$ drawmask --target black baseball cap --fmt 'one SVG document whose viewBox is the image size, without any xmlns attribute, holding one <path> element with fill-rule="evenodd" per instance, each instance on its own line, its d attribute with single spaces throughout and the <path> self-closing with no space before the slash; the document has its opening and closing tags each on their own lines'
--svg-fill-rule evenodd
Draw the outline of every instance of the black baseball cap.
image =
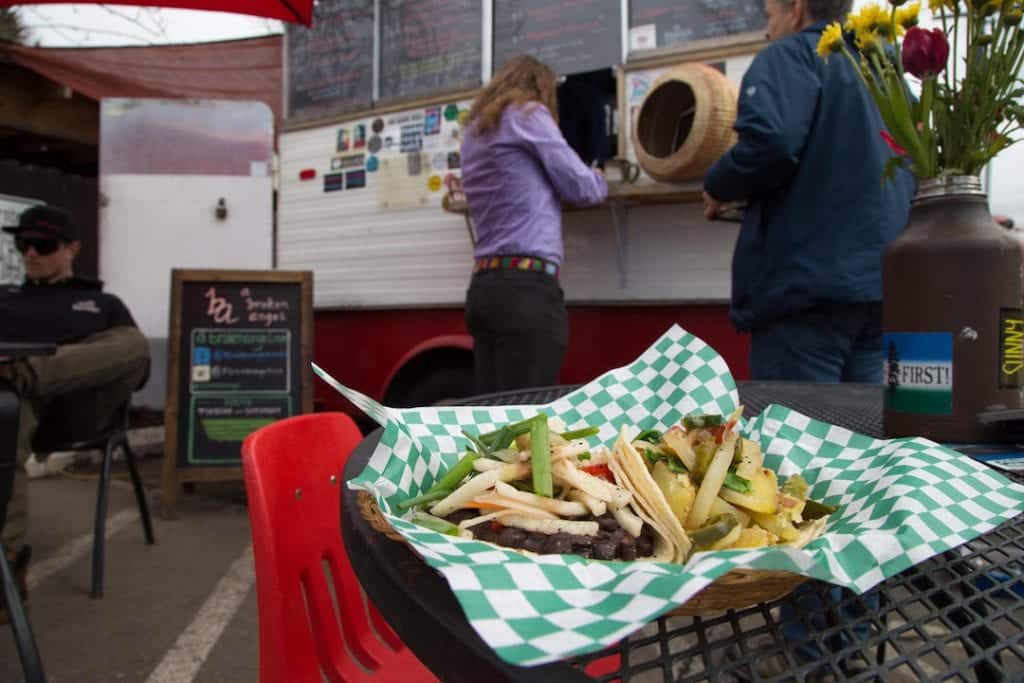
<svg viewBox="0 0 1024 683">
<path fill-rule="evenodd" d="M 68 213 L 56 207 L 48 206 L 33 206 L 20 214 L 18 226 L 4 226 L 2 231 L 14 234 L 24 231 L 29 231 L 40 234 L 49 235 L 66 242 L 74 242 L 80 239 L 78 228 L 72 220 Z"/>
</svg>

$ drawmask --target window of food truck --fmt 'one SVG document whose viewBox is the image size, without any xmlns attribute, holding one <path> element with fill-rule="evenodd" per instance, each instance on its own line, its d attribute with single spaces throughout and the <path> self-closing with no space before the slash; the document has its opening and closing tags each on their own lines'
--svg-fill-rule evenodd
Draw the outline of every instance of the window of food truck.
<svg viewBox="0 0 1024 683">
<path fill-rule="evenodd" d="M 380 51 L 379 90 L 381 100 L 421 97 L 435 93 L 479 86 L 482 80 L 482 60 L 483 8 L 480 0 L 379 0 Z"/>
<path fill-rule="evenodd" d="M 666 0 L 629 0 L 629 59 L 644 58 L 657 53 L 696 49 L 713 44 L 745 38 L 756 41 L 763 37 L 767 22 L 762 0 L 717 0 L 713 2 Z"/>
<path fill-rule="evenodd" d="M 314 7 L 313 29 L 290 24 L 286 28 L 284 50 L 286 111 L 290 120 L 309 120 L 368 108 L 373 104 L 375 0 L 320 0 Z"/>
<path fill-rule="evenodd" d="M 666 0 L 574 0 L 570 4 L 549 0 L 318 0 L 312 28 L 288 25 L 285 40 L 285 74 L 286 114 L 285 131 L 393 112 L 471 99 L 482 84 L 513 55 L 530 54 L 551 66 L 561 78 L 561 116 L 566 137 L 587 161 L 601 161 L 622 152 L 622 139 L 629 131 L 621 108 L 623 72 L 673 62 L 714 59 L 755 48 L 764 36 L 763 0 L 718 0 L 713 8 L 707 2 Z"/>
</svg>

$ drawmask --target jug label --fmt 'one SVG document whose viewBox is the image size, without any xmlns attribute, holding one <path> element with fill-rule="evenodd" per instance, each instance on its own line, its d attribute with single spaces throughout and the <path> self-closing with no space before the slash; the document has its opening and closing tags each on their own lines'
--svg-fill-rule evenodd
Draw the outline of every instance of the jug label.
<svg viewBox="0 0 1024 683">
<path fill-rule="evenodd" d="M 885 355 L 883 369 L 886 386 L 885 399 L 885 409 L 899 412 L 934 415 L 952 415 L 953 405 L 953 342 L 951 333 L 888 333 L 883 336 L 883 351 Z"/>
<path fill-rule="evenodd" d="M 1020 308 L 1001 308 L 1000 313 L 999 352 L 999 388 L 1004 389 L 1020 389 L 1024 383 L 1024 316 Z"/>
</svg>

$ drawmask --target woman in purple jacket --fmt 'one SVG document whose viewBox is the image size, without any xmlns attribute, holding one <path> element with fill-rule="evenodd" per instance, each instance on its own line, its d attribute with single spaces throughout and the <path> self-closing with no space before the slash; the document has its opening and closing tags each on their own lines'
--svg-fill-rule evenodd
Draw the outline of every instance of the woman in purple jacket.
<svg viewBox="0 0 1024 683">
<path fill-rule="evenodd" d="M 563 202 L 580 205 L 599 203 L 607 196 L 607 185 L 601 172 L 587 167 L 564 139 L 557 123 L 557 80 L 552 70 L 532 57 L 520 56 L 509 61 L 490 81 L 472 105 L 462 148 L 463 186 L 477 238 L 474 252 L 475 266 L 467 294 L 466 324 L 475 341 L 476 379 L 481 392 L 556 385 L 568 340 L 568 318 L 563 294 L 558 278 L 563 258 L 561 207 Z"/>
</svg>

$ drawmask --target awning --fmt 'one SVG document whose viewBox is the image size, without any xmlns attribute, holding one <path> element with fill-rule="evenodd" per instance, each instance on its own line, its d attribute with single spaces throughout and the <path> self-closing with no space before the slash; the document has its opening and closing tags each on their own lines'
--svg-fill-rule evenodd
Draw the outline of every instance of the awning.
<svg viewBox="0 0 1024 683">
<path fill-rule="evenodd" d="M 90 2 L 86 0 L 85 4 L 125 5 L 228 12 L 270 18 L 298 24 L 311 25 L 313 9 L 313 0 L 140 0 L 103 0 L 103 2 Z M 0 6 L 9 7 L 19 5 L 42 4 L 64 4 L 68 0 L 0 0 Z"/>
<path fill-rule="evenodd" d="M 282 37 L 276 36 L 198 44 L 96 48 L 45 48 L 0 44 L 0 61 L 8 60 L 97 101 L 107 97 L 183 98 L 262 101 L 274 112 L 276 122 L 280 121 L 282 96 L 281 83 Z"/>
</svg>

